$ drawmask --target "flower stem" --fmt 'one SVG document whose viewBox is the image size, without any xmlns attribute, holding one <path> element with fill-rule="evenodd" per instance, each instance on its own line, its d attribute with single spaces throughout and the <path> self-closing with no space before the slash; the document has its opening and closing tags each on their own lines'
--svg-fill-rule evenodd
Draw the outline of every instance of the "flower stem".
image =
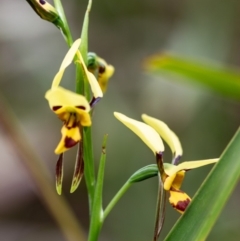
<svg viewBox="0 0 240 241">
<path fill-rule="evenodd" d="M 83 130 L 83 149 L 85 165 L 84 175 L 88 192 L 89 202 L 90 216 L 91 214 L 92 206 L 94 197 L 95 187 L 95 178 L 94 163 L 93 150 L 92 135 L 92 131 L 91 126 L 89 127 L 85 127 Z M 84 18 L 83 26 L 81 34 L 81 40 L 80 51 L 82 55 L 84 61 L 87 66 L 88 41 L 88 34 L 89 14 L 92 4 L 92 0 L 89 0 L 86 12 Z M 85 75 L 85 78 L 83 72 L 83 71 L 81 66 L 77 63 L 76 66 L 76 93 L 84 95 L 86 97 L 89 102 L 90 98 L 90 90 L 89 83 Z"/>
<path fill-rule="evenodd" d="M 117 193 L 110 202 L 106 208 L 103 213 L 103 221 L 104 221 L 113 208 L 120 199 L 130 187 L 133 184 L 128 181 L 127 181 Z"/>
</svg>

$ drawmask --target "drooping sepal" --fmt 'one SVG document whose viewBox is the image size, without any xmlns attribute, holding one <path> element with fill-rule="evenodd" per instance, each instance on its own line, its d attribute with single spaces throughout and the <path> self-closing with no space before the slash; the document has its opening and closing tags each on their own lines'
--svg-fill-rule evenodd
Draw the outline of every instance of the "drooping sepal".
<svg viewBox="0 0 240 241">
<path fill-rule="evenodd" d="M 84 173 L 84 166 L 83 153 L 82 142 L 79 142 L 78 149 L 78 151 L 76 159 L 74 172 L 71 186 L 70 193 L 73 193 L 78 187 L 80 183 Z"/>
<path fill-rule="evenodd" d="M 62 191 L 62 187 L 63 175 L 64 174 L 63 169 L 63 154 L 62 152 L 59 156 L 59 158 L 56 165 L 56 189 L 58 194 L 61 195 Z"/>
</svg>

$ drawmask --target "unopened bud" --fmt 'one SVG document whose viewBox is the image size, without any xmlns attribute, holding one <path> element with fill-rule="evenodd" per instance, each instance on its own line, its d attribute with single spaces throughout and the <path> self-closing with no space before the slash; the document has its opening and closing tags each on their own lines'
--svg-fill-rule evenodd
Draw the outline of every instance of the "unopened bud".
<svg viewBox="0 0 240 241">
<path fill-rule="evenodd" d="M 156 164 L 152 164 L 147 166 L 146 166 L 142 168 L 137 171 L 129 178 L 129 182 L 131 183 L 140 182 L 150 178 L 154 177 L 158 175 L 158 168 Z"/>
<path fill-rule="evenodd" d="M 89 71 L 95 75 L 101 88 L 104 94 L 106 91 L 109 79 L 111 78 L 114 73 L 114 67 L 111 65 L 107 64 L 107 62 L 103 59 L 99 57 L 94 53 L 90 52 L 89 54 L 88 52 L 88 64 L 87 66 Z"/>
<path fill-rule="evenodd" d="M 60 18 L 58 13 L 54 7 L 46 1 L 44 0 L 26 0 L 37 14 L 43 19 L 50 22 L 54 24 L 59 28 L 62 26 L 62 22 L 61 18 Z"/>
</svg>

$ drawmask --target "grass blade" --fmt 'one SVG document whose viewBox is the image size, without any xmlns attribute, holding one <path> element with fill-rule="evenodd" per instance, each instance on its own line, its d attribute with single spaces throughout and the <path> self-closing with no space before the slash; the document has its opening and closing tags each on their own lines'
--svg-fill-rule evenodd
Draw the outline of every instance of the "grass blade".
<svg viewBox="0 0 240 241">
<path fill-rule="evenodd" d="M 232 98 L 236 100 L 240 100 L 240 70 L 235 69 L 231 68 L 222 67 L 211 64 L 207 64 L 190 60 L 182 57 L 168 54 L 162 54 L 160 55 L 156 55 L 151 57 L 146 60 L 145 67 L 147 71 L 155 73 L 161 73 L 174 74 L 181 77 L 184 77 L 184 80 L 188 80 L 190 84 L 191 83 L 195 83 L 200 84 L 206 87 L 227 97 Z"/>
</svg>

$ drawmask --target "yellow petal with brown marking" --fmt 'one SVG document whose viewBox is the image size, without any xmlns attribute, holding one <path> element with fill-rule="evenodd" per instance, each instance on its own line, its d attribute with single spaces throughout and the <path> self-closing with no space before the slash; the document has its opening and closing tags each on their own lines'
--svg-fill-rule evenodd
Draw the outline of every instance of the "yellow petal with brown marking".
<svg viewBox="0 0 240 241">
<path fill-rule="evenodd" d="M 61 130 L 62 136 L 62 137 L 58 145 L 55 150 L 55 154 L 60 154 L 68 150 L 72 147 L 76 145 L 80 140 L 81 139 L 79 127 L 74 127 L 69 129 L 64 125 Z"/>
<path fill-rule="evenodd" d="M 185 193 L 180 190 L 169 190 L 170 194 L 169 201 L 173 208 L 177 210 L 179 213 L 183 214 L 183 213 L 189 204 L 191 200 L 191 198 Z"/>
</svg>

